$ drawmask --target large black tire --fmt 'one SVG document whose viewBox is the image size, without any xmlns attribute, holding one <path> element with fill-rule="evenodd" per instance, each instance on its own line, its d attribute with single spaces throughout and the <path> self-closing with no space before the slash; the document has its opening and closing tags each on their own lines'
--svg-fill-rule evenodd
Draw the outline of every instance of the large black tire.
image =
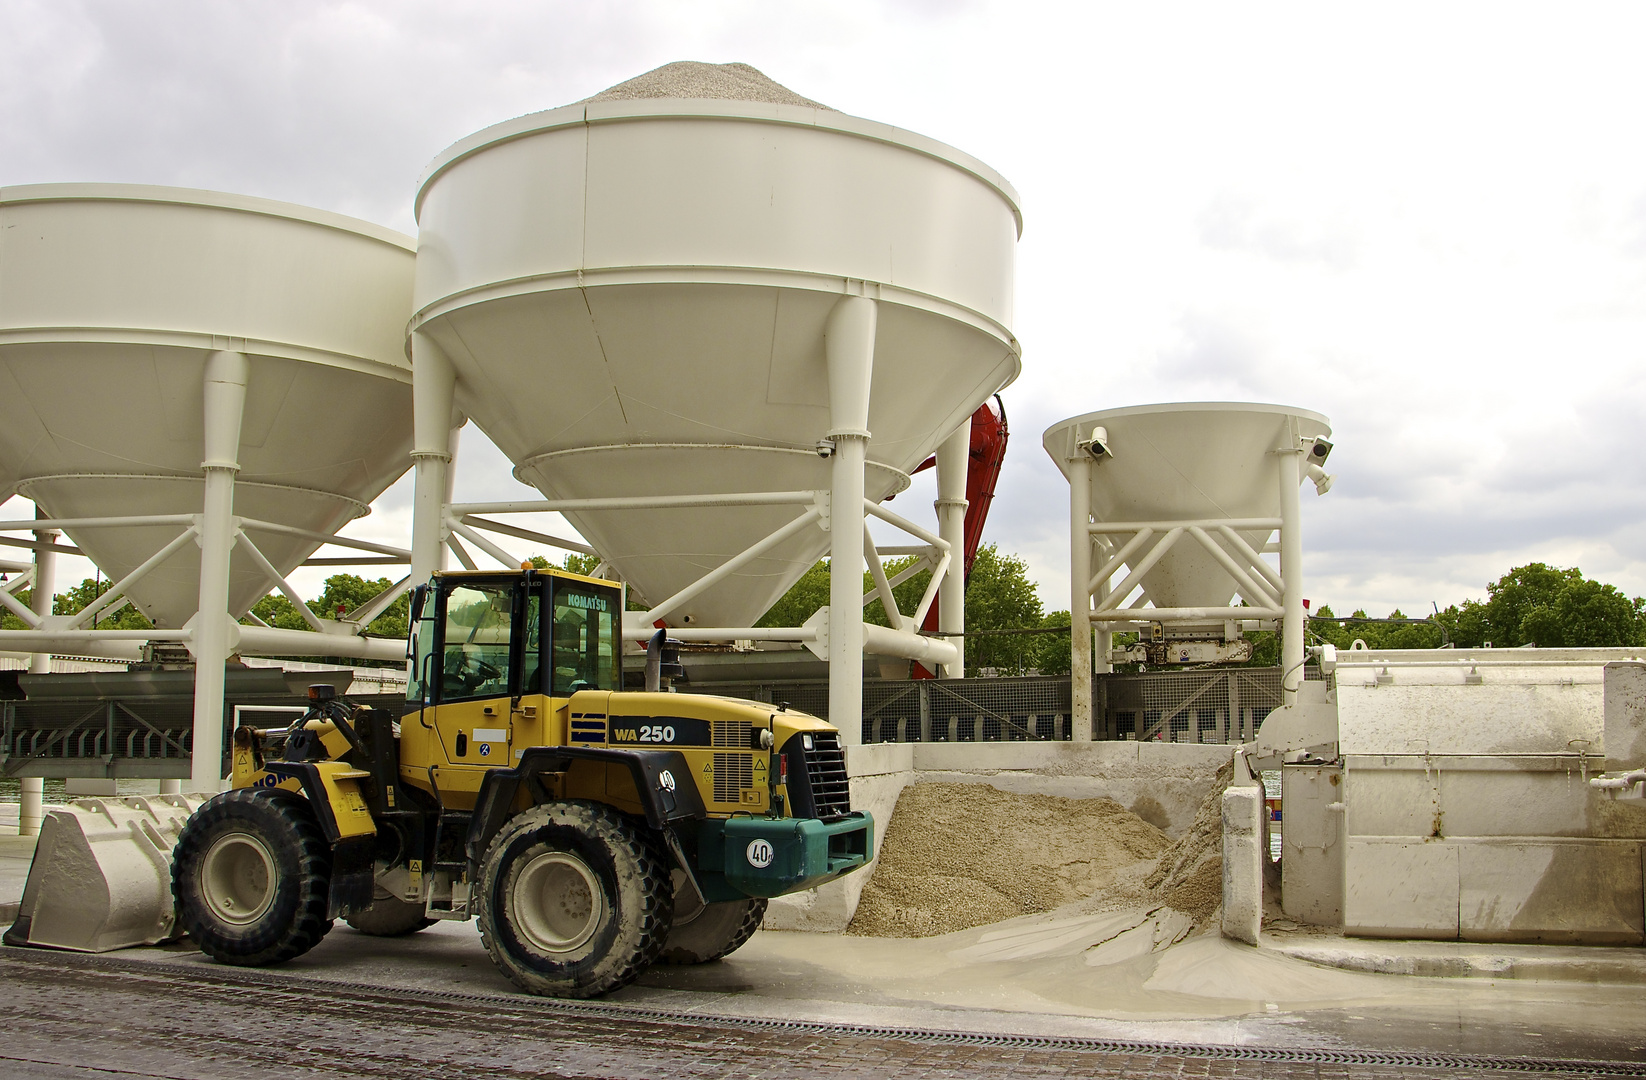
<svg viewBox="0 0 1646 1080">
<path fill-rule="evenodd" d="M 310 950 L 333 926 L 327 917 L 332 854 L 305 797 L 283 789 L 241 789 L 217 795 L 199 808 L 186 823 L 173 853 L 172 886 L 183 928 L 205 953 L 224 964 L 263 966 L 285 962 Z"/>
<path fill-rule="evenodd" d="M 381 937 L 396 937 L 408 935 L 431 926 L 436 920 L 425 917 L 425 905 L 421 902 L 407 902 L 382 889 L 376 889 L 371 907 L 348 916 L 344 919 L 350 927 L 363 934 Z"/>
<path fill-rule="evenodd" d="M 678 919 L 673 925 L 659 959 L 661 963 L 676 965 L 700 964 L 720 959 L 744 945 L 760 927 L 768 904 L 765 898 L 750 898 L 742 900 L 702 905 L 687 919 Z"/>
<path fill-rule="evenodd" d="M 478 913 L 483 942 L 497 967 L 519 987 L 538 995 L 585 998 L 607 993 L 630 983 L 656 959 L 668 935 L 674 906 L 667 855 L 653 838 L 602 805 L 562 801 L 531 808 L 510 819 L 491 843 L 480 867 Z"/>
</svg>

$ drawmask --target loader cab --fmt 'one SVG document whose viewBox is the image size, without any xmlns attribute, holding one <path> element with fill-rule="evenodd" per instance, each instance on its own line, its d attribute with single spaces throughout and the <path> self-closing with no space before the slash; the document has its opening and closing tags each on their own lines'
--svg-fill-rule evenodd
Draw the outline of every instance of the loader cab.
<svg viewBox="0 0 1646 1080">
<path fill-rule="evenodd" d="M 620 637 L 622 598 L 621 587 L 592 579 L 546 572 L 526 574 L 454 573 L 437 575 L 429 585 L 417 588 L 413 602 L 414 621 L 408 701 L 430 706 L 469 700 L 544 695 L 563 697 L 582 689 L 619 690 L 621 683 Z"/>
<path fill-rule="evenodd" d="M 408 701 L 414 705 L 403 721 L 402 762 L 425 769 L 482 771 L 512 764 L 516 749 L 554 739 L 553 714 L 573 692 L 621 689 L 622 588 L 613 583 L 552 571 L 440 573 L 414 592 Z M 471 785 L 453 774 L 449 779 L 465 789 Z"/>
</svg>

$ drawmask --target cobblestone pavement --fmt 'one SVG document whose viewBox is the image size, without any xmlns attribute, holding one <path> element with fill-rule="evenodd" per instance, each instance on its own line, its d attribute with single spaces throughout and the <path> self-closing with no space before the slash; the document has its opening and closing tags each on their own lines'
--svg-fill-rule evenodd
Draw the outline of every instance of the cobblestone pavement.
<svg viewBox="0 0 1646 1080">
<path fill-rule="evenodd" d="M 515 1080 L 519 1078 L 803 1077 L 1016 1078 L 1069 1077 L 1394 1078 L 1523 1076 L 1546 1071 L 1528 1063 L 1416 1060 L 1373 1054 L 1327 1054 L 1324 1061 L 1306 1060 L 1308 1053 L 1244 1050 L 1230 1058 L 1187 1050 L 1059 1045 L 1056 1041 L 902 1036 L 815 1024 L 791 1026 L 653 1014 L 622 1006 L 396 991 L 230 971 L 212 973 L 0 948 L 0 1076 L 30 1080 L 316 1078 L 438 1077 L 453 1080 Z M 1585 1068 L 1556 1064 L 1549 1071 L 1565 1076 L 1638 1076 L 1639 1065 Z"/>
</svg>

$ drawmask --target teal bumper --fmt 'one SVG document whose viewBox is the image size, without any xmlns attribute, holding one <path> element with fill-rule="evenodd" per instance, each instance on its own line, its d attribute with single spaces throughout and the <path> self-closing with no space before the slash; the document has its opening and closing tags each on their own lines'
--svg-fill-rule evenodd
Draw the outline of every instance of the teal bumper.
<svg viewBox="0 0 1646 1080">
<path fill-rule="evenodd" d="M 814 888 L 866 865 L 873 852 L 873 818 L 869 813 L 859 812 L 832 823 L 813 819 L 747 817 L 702 821 L 698 836 L 699 879 L 710 902 L 750 897 L 773 897 Z"/>
</svg>

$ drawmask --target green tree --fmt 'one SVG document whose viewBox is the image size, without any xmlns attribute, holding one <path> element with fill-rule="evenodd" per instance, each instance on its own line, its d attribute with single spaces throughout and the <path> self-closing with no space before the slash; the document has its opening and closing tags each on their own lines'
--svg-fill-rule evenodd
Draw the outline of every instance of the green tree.
<svg viewBox="0 0 1646 1080">
<path fill-rule="evenodd" d="M 1458 646 L 1473 647 L 1489 641 L 1497 647 L 1515 647 L 1530 644 L 1546 647 L 1632 646 L 1646 644 L 1646 600 L 1628 597 L 1614 586 L 1585 578 L 1579 568 L 1562 569 L 1539 563 L 1514 568 L 1487 588 L 1488 596 L 1484 602 L 1472 600 L 1441 614 Z"/>
<path fill-rule="evenodd" d="M 1067 614 L 1045 616 L 1036 589 L 1027 576 L 1027 563 L 1016 555 L 1000 553 L 994 543 L 980 547 L 966 591 L 967 630 L 997 630 L 1068 626 Z M 989 667 L 1003 674 L 1021 674 L 1030 670 L 1067 672 L 1069 663 L 1067 634 L 970 636 L 966 640 L 968 671 Z M 825 560 L 811 566 L 796 584 L 756 623 L 761 627 L 799 626 L 829 602 L 829 563 Z M 913 615 L 930 582 L 931 570 L 923 570 L 892 588 L 901 614 Z M 864 607 L 864 619 L 876 625 L 890 625 L 883 607 L 876 599 Z M 915 556 L 886 560 L 885 570 L 889 579 L 914 564 Z M 875 588 L 871 574 L 863 573 L 863 594 Z"/>
<path fill-rule="evenodd" d="M 338 574 L 327 578 L 321 596 L 307 602 L 305 606 L 319 618 L 336 620 L 351 613 L 392 585 L 388 578 L 369 580 L 353 574 Z M 275 592 L 262 597 L 249 612 L 268 625 L 279 629 L 308 630 L 309 626 L 301 611 L 282 594 Z M 368 636 L 404 640 L 408 633 L 410 592 L 402 595 L 364 628 Z M 392 663 L 362 660 L 356 662 L 365 666 L 396 666 Z M 332 658 L 314 657 L 309 659 L 325 662 Z"/>
<path fill-rule="evenodd" d="M 53 596 L 53 613 L 57 615 L 76 615 L 95 600 L 108 592 L 111 582 L 92 577 Z M 96 627 L 102 629 L 126 629 L 143 630 L 152 629 L 153 624 L 135 608 L 128 604 L 121 604 L 116 610 L 106 610 L 95 618 Z M 24 621 L 6 610 L 0 620 L 0 629 L 26 629 Z M 32 604 L 32 590 L 20 590 L 14 597 L 26 608 Z"/>
<path fill-rule="evenodd" d="M 789 627 L 801 625 L 821 608 L 829 604 L 829 561 L 823 560 L 810 567 L 795 584 L 754 625 L 761 627 Z"/>
<path fill-rule="evenodd" d="M 1328 605 L 1321 605 L 1307 624 L 1312 643 L 1331 643 L 1341 649 L 1349 649 L 1355 640 L 1362 640 L 1371 649 L 1437 649 L 1443 642 L 1441 628 L 1433 623 L 1361 623 L 1340 621 Z M 1397 609 L 1388 614 L 1387 619 L 1405 619 L 1404 613 Z M 1349 618 L 1363 619 L 1368 617 L 1364 609 L 1357 609 Z"/>
</svg>

